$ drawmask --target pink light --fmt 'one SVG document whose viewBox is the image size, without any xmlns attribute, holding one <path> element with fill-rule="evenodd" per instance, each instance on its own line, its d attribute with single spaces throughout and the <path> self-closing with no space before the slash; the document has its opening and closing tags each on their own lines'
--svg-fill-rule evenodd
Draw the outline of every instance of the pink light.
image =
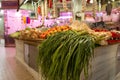
<svg viewBox="0 0 120 80">
<path fill-rule="evenodd" d="M 71 16 L 62 16 L 58 18 L 56 19 L 68 19 L 73 17 Z"/>
<path fill-rule="evenodd" d="M 28 25 L 30 28 L 34 28 L 41 25 L 42 24 L 41 19 L 43 17 L 40 16 L 39 15 L 37 20 L 32 20 L 31 18 L 30 24 L 24 24 L 22 18 L 23 16 L 28 17 L 29 17 L 29 13 L 32 11 L 22 10 L 21 9 L 18 13 L 16 10 L 4 10 L 4 14 L 5 16 L 4 17 L 6 21 L 5 22 L 5 28 L 9 27 L 11 28 L 7 29 L 8 33 L 6 34 L 10 34 L 15 32 L 19 30 L 22 30 L 25 29 Z M 45 23 L 44 21 L 45 24 L 43 25 L 48 26 L 55 25 L 53 24 L 57 21 L 59 25 L 59 22 L 60 24 L 62 23 L 60 23 L 62 21 L 63 23 L 62 24 L 66 23 L 65 22 L 64 20 L 72 18 L 72 13 L 70 12 L 64 13 L 66 12 L 62 12 L 61 14 L 60 12 L 61 16 L 59 18 L 55 19 L 45 19 Z"/>
</svg>

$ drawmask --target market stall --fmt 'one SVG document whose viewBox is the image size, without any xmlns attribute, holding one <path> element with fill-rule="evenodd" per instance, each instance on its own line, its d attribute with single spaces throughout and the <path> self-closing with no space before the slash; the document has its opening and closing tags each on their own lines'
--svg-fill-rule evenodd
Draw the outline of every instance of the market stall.
<svg viewBox="0 0 120 80">
<path fill-rule="evenodd" d="M 84 22 L 85 12 L 86 14 L 85 9 L 86 3 L 80 5 L 83 7 L 80 10 L 83 12 L 78 12 L 79 10 L 77 7 L 75 10 L 75 6 L 73 7 L 74 12 L 74 19 L 76 20 L 69 21 L 69 24 L 59 25 L 55 25 L 49 28 L 44 26 L 45 27 L 39 28 L 30 28 L 28 27 L 23 30 L 21 30 L 11 34 L 10 36 L 14 38 L 15 39 L 16 47 L 16 58 L 22 62 L 30 73 L 36 78 L 36 80 L 65 80 L 85 80 L 83 79 L 90 80 L 113 80 L 115 77 L 117 73 L 117 68 L 116 70 L 117 63 L 117 59 L 118 59 L 117 55 L 119 55 L 120 37 L 120 31 L 116 29 L 110 29 L 106 27 L 102 27 L 95 24 L 101 24 L 101 22 L 91 24 L 89 23 Z M 46 8 L 47 2 L 45 1 L 46 2 L 42 1 L 41 5 L 46 4 L 44 7 L 42 5 L 42 9 L 46 9 L 41 13 L 43 22 L 44 24 L 44 20 L 46 17 L 48 18 Z M 62 10 L 68 11 L 72 8 L 68 6 L 73 2 L 69 1 L 68 0 L 69 4 L 66 4 L 66 0 L 62 0 L 64 1 L 61 3 L 59 1 L 59 5 L 60 7 L 62 3 L 63 4 L 63 8 Z M 52 9 L 51 5 L 52 6 L 54 6 L 53 9 L 53 16 L 51 16 L 55 18 L 57 17 L 55 5 L 49 1 L 49 8 Z M 96 17 L 95 13 L 97 8 L 96 7 L 93 11 L 92 17 L 95 19 Z M 94 0 L 94 7 L 97 5 L 96 0 Z M 74 6 L 76 3 L 76 6 L 81 6 L 76 2 L 75 1 Z M 111 24 L 111 22 L 106 22 L 107 25 Z"/>
<path fill-rule="evenodd" d="M 40 74 L 40 73 L 44 75 L 44 72 L 41 71 L 39 71 L 39 68 L 37 64 L 40 64 L 41 65 L 44 66 L 45 68 L 47 67 L 50 67 L 50 66 L 47 66 L 45 67 L 44 63 L 43 65 L 41 64 L 42 55 L 44 58 L 45 56 L 44 56 L 45 54 L 49 56 L 46 56 L 46 58 L 43 59 L 44 62 L 44 59 L 46 59 L 45 61 L 47 62 L 47 60 L 50 61 L 51 60 L 51 57 L 50 56 L 55 56 L 56 53 L 56 58 L 55 59 L 56 59 L 58 54 L 62 53 L 62 54 L 66 54 L 66 56 L 67 56 L 67 53 L 69 54 L 68 52 L 69 52 L 69 48 L 71 48 L 70 51 L 71 51 L 71 49 L 75 49 L 75 48 L 78 48 L 78 51 L 81 50 L 81 49 L 83 50 L 82 53 L 81 52 L 79 52 L 80 54 L 85 54 L 84 56 L 88 57 L 88 55 L 86 54 L 88 52 L 88 54 L 91 54 L 91 57 L 88 58 L 88 62 L 90 60 L 90 63 L 89 64 L 87 64 L 87 66 L 90 64 L 91 67 L 88 67 L 88 68 L 83 68 L 83 71 L 85 69 L 86 70 L 88 69 L 88 72 L 86 74 L 88 74 L 89 73 L 89 76 L 88 76 L 89 78 L 88 78 L 89 80 L 94 80 L 99 78 L 99 80 L 113 79 L 117 73 L 116 65 L 117 66 L 117 54 L 118 54 L 118 51 L 119 50 L 118 47 L 120 45 L 119 43 L 119 39 L 116 39 L 119 38 L 119 33 L 117 32 L 115 33 L 115 32 L 109 32 L 109 31 L 98 31 L 98 30 L 92 30 L 91 29 L 87 27 L 87 25 L 85 23 L 80 23 L 77 21 L 71 25 L 71 27 L 68 27 L 68 26 L 57 26 L 57 27 L 54 27 L 46 30 L 44 31 L 40 31 L 36 29 L 30 29 L 28 28 L 26 30 L 23 31 L 17 32 L 17 35 L 19 35 L 19 37 L 16 37 L 15 43 L 16 42 L 16 51 L 17 51 L 16 57 L 17 57 L 17 59 L 19 59 L 24 65 L 27 66 L 27 68 L 32 73 L 32 75 L 34 75 L 34 77 L 36 77 L 36 79 L 41 76 L 40 75 L 38 76 L 38 74 Z M 64 46 L 61 46 L 61 48 L 59 49 L 61 42 L 60 42 L 62 38 L 63 38 L 64 41 L 62 41 L 62 44 L 66 44 L 65 46 L 68 47 L 68 50 L 66 50 Z M 82 42 L 82 38 L 81 37 L 83 37 L 83 39 L 90 41 L 90 42 L 87 43 L 86 42 Z M 81 77 L 80 78 L 86 78 L 86 77 L 82 77 L 85 76 L 85 74 L 83 74 L 83 72 L 81 72 Z M 89 52 L 89 49 L 94 50 L 94 54 L 92 55 L 92 52 Z M 95 39 L 95 45 L 94 45 L 94 42 L 93 43 L 90 40 L 93 38 L 93 40 Z M 66 44 L 66 41 L 70 40 L 69 45 Z M 78 43 L 79 41 L 76 41 L 76 40 L 80 40 L 81 41 L 81 43 Z M 17 36 L 15 35 L 16 33 L 14 33 L 14 35 L 13 34 L 11 36 Z M 71 40 L 74 45 L 70 44 Z M 110 33 L 112 33 L 113 34 L 114 33 L 114 36 L 112 36 Z M 88 48 L 87 52 L 86 52 L 85 48 Z M 40 61 L 37 62 L 37 59 L 40 59 Z M 75 51 L 73 53 L 76 53 L 76 55 L 78 54 Z M 75 65 L 75 62 L 74 63 L 72 63 L 72 65 Z M 81 27 L 77 27 L 79 24 Z M 48 54 L 46 54 L 46 51 L 49 51 L 49 52 L 47 52 Z M 83 63 L 79 63 L 79 65 L 83 64 Z M 80 60 L 80 58 L 78 58 L 78 61 Z M 89 40 L 88 38 L 92 38 Z M 110 39 L 113 38 L 112 41 Z M 80 46 L 77 46 L 78 45 L 80 44 Z M 36 35 L 39 35 L 39 36 L 36 36 Z M 91 43 L 91 44 L 88 44 L 88 43 Z M 92 47 L 92 45 L 95 47 Z M 71 46 L 71 47 L 68 47 L 68 46 Z M 53 52 L 50 51 L 53 50 Z M 70 63 L 69 66 L 71 66 Z M 76 57 L 75 59 L 77 58 L 77 56 Z M 73 28 L 72 26 L 74 26 Z M 31 32 L 32 30 L 33 32 Z M 37 32 L 36 34 L 35 32 Z M 93 36 L 91 37 L 91 35 Z M 86 35 L 87 37 L 85 37 Z M 113 39 L 115 39 L 115 40 L 113 40 Z M 74 43 L 75 41 L 76 43 Z M 57 45 L 59 46 L 57 47 Z M 81 47 L 83 45 L 83 47 Z M 56 50 L 58 51 L 56 52 Z M 62 50 L 63 52 L 61 52 Z M 53 53 L 52 55 L 51 53 Z M 92 56 L 94 56 L 93 58 Z M 83 58 L 83 60 L 85 59 Z M 47 64 L 49 64 L 48 62 Z M 53 45 L 53 46 L 50 46 Z M 54 50 L 55 50 L 55 53 Z M 44 70 L 43 68 L 42 69 Z M 62 55 L 61 56 L 62 57 Z M 51 65 L 52 66 L 52 64 Z"/>
<path fill-rule="evenodd" d="M 95 80 L 99 78 L 99 80 L 103 80 L 110 79 L 114 78 L 117 73 L 116 64 L 117 66 L 117 60 L 116 62 L 117 56 L 117 48 L 119 44 L 113 44 L 115 45 L 102 46 L 95 49 L 95 56 L 93 60 L 91 66 L 92 64 L 92 75 L 90 76 L 90 80 Z M 36 43 L 35 42 L 33 43 L 34 42 L 27 43 L 23 41 L 19 40 L 16 40 L 16 44 L 17 54 L 16 56 L 18 60 L 19 59 L 23 64 L 27 66 L 28 67 L 26 67 L 29 72 L 37 79 L 41 76 L 38 76 L 39 73 L 37 64 L 36 63 L 36 59 L 38 55 L 38 50 L 37 45 L 35 45 Z"/>
</svg>

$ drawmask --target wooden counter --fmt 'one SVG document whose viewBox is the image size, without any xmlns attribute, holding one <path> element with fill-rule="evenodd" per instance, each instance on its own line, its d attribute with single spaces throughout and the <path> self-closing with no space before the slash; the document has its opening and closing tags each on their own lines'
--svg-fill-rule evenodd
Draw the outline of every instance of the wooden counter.
<svg viewBox="0 0 120 80">
<path fill-rule="evenodd" d="M 117 63 L 117 56 L 119 52 L 120 54 L 120 47 L 118 47 L 120 44 L 112 44 L 114 45 L 103 46 L 95 48 L 95 55 L 91 62 L 91 66 L 92 66 L 90 73 L 91 72 L 88 80 L 114 80 L 115 77 L 117 73 L 117 67 L 116 69 Z M 16 46 L 16 58 L 22 62 L 25 66 L 28 71 L 37 79 L 35 80 L 41 80 L 40 77 L 42 75 L 38 74 L 38 69 L 36 59 L 37 59 L 38 51 L 37 46 L 42 42 L 33 42 L 29 41 L 17 40 L 17 39 L 15 40 Z"/>
</svg>

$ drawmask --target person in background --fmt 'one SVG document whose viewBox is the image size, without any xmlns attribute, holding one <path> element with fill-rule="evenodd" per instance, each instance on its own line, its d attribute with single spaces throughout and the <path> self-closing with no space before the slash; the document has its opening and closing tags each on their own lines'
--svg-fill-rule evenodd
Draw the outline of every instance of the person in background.
<svg viewBox="0 0 120 80">
<path fill-rule="evenodd" d="M 106 6 L 106 9 L 107 15 L 111 15 L 112 7 L 113 7 L 111 2 L 109 0 Z"/>
<path fill-rule="evenodd" d="M 101 17 L 101 21 L 93 23 L 93 26 L 96 27 L 105 28 L 106 26 L 105 27 L 105 22 L 103 21 L 103 17 Z"/>
</svg>

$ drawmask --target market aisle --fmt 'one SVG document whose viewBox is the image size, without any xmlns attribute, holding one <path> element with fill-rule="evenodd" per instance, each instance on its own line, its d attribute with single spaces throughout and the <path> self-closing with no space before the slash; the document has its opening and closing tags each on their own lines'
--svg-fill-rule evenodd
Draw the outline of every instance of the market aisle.
<svg viewBox="0 0 120 80">
<path fill-rule="evenodd" d="M 15 59 L 15 48 L 8 48 L 0 47 L 0 80 L 36 80 L 30 75 L 29 71 L 28 73 L 27 71 L 24 67 L 23 65 L 22 67 L 22 65 L 19 61 Z"/>
</svg>

